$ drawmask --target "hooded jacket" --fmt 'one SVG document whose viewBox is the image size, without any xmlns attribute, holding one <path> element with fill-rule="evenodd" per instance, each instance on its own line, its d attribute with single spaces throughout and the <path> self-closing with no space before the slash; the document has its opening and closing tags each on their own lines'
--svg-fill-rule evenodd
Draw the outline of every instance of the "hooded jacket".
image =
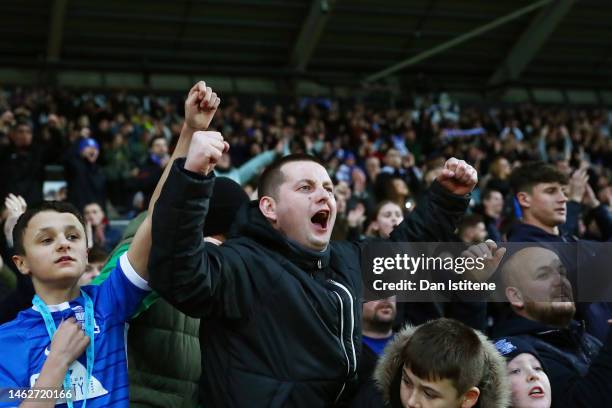
<svg viewBox="0 0 612 408">
<path fill-rule="evenodd" d="M 608 337 L 603 346 L 597 339 L 585 332 L 583 326 L 573 320 L 568 328 L 561 329 L 515 315 L 499 324 L 494 328 L 493 334 L 495 338 L 510 336 L 521 338 L 533 346 L 541 358 L 544 365 L 551 384 L 552 396 L 552 408 L 586 408 L 609 406 L 609 399 L 612 394 L 612 338 Z"/>
<path fill-rule="evenodd" d="M 322 252 L 309 250 L 289 240 L 271 226 L 260 212 L 256 200 L 242 207 L 233 228 L 233 235 L 221 247 L 203 242 L 201 236 L 214 183 L 214 175 L 204 177 L 184 170 L 184 160 L 177 160 L 173 165 L 155 208 L 152 221 L 152 246 L 149 261 L 150 285 L 170 303 L 189 316 L 202 318 L 200 329 L 203 374 L 199 401 L 206 407 L 309 407 L 330 406 L 338 400 L 356 376 L 361 340 L 362 289 L 359 244 L 347 242 L 333 242 Z M 418 240 L 425 241 L 452 240 L 454 226 L 467 207 L 469 197 L 454 196 L 435 184 L 427 206 L 412 213 L 391 236 L 398 241 Z"/>
<path fill-rule="evenodd" d="M 480 391 L 480 395 L 475 408 L 505 408 L 510 406 L 510 381 L 507 376 L 505 359 L 499 353 L 491 342 L 480 331 L 475 331 L 480 339 L 485 352 L 485 369 L 480 383 L 476 385 Z M 387 346 L 377 365 L 374 375 L 374 379 L 383 395 L 383 399 L 393 408 L 401 408 L 400 393 L 401 376 L 403 366 L 401 355 L 403 349 L 418 327 L 408 325 L 401 331 L 397 333 L 395 337 Z"/>
</svg>

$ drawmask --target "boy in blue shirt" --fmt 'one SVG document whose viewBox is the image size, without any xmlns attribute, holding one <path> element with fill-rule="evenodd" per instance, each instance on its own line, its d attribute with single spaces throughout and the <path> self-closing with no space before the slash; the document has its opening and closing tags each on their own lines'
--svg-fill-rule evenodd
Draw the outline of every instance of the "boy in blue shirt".
<svg viewBox="0 0 612 408">
<path fill-rule="evenodd" d="M 32 307 L 20 313 L 16 319 L 0 327 L 0 407 L 53 407 L 57 404 L 64 407 L 129 407 L 129 402 L 125 339 L 128 320 L 149 292 L 147 266 L 151 240 L 151 221 L 148 215 L 139 228 L 127 253 L 121 256 L 109 278 L 99 286 L 79 287 L 78 282 L 87 264 L 87 242 L 83 218 L 72 205 L 59 202 L 47 202 L 38 207 L 27 210 L 19 219 L 13 231 L 15 255 L 13 259 L 21 273 L 31 276 L 36 293 Z M 196 130 L 207 128 L 220 102 L 215 93 L 200 81 L 191 89 L 186 102 L 186 119 L 177 151 L 182 152 Z M 167 175 L 163 174 L 151 201 L 149 215 Z M 24 395 L 30 399 L 20 401 Z"/>
<path fill-rule="evenodd" d="M 148 258 L 148 240 L 144 233 L 146 226 L 139 231 L 130 250 L 119 261 L 114 272 L 103 285 L 79 288 L 78 281 L 87 264 L 87 246 L 83 218 L 72 205 L 59 202 L 48 202 L 26 212 L 19 220 L 13 231 L 16 254 L 13 258 L 21 273 L 31 275 L 36 293 L 32 307 L 20 313 L 16 319 L 0 327 L 0 387 L 14 389 L 20 387 L 24 388 L 57 389 L 62 385 L 64 390 L 69 389 L 75 402 L 91 398 L 89 406 L 122 406 L 122 401 L 128 402 L 128 384 L 124 337 L 126 328 L 125 323 L 149 290 L 146 279 L 146 262 Z M 61 393 L 44 391 L 45 399 L 62 401 Z M 18 400 L 10 401 L 14 395 L 8 395 L 8 404 L 17 405 Z M 93 348 L 90 336 L 93 332 Z"/>
</svg>

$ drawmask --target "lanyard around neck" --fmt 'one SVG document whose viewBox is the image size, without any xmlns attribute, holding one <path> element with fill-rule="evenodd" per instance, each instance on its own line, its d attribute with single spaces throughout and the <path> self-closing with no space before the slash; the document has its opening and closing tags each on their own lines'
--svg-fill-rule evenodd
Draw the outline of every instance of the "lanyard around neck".
<svg viewBox="0 0 612 408">
<path fill-rule="evenodd" d="M 84 392 L 82 408 L 85 408 L 87 400 L 89 394 L 90 382 L 93 370 L 94 360 L 94 319 L 93 302 L 86 292 L 82 290 L 80 292 L 85 302 L 85 332 L 90 341 L 86 351 L 86 356 L 87 362 L 86 371 L 85 392 Z M 51 313 L 46 305 L 38 295 L 34 295 L 33 304 L 37 307 L 43 318 L 50 339 L 52 340 L 57 329 Z M 66 374 L 63 385 L 64 389 L 67 393 L 71 388 L 70 370 Z M 66 402 L 69 408 L 73 408 L 73 402 L 71 398 L 66 398 Z"/>
</svg>

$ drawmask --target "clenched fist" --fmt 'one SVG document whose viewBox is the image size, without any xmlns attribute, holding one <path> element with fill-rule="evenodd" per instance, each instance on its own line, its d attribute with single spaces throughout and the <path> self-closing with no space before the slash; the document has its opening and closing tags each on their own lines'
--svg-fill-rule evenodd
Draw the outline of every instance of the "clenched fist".
<svg viewBox="0 0 612 408">
<path fill-rule="evenodd" d="M 460 195 L 464 195 L 471 192 L 476 185 L 478 180 L 476 170 L 464 161 L 454 158 L 450 158 L 445 164 L 442 173 L 437 178 L 437 180 L 445 189 L 454 194 Z"/>
<path fill-rule="evenodd" d="M 71 317 L 61 323 L 53 337 L 50 348 L 50 355 L 53 355 L 67 367 L 79 357 L 86 349 L 90 341 L 89 337 L 86 335 L 73 317 Z"/>
<path fill-rule="evenodd" d="M 216 93 L 209 87 L 207 87 L 205 82 L 201 81 L 193 86 L 189 92 L 185 105 L 185 124 L 193 130 L 206 130 L 210 124 L 215 114 L 220 103 L 220 98 L 218 98 Z"/>
<path fill-rule="evenodd" d="M 490 239 L 482 243 L 476 244 L 471 246 L 461 253 L 461 256 L 465 258 L 482 258 L 483 260 L 484 268 L 480 269 L 474 267 L 466 272 L 467 277 L 471 278 L 479 282 L 486 282 L 495 272 L 500 264 L 503 257 L 506 252 L 506 248 L 502 247 L 498 247 L 494 241 Z"/>
<path fill-rule="evenodd" d="M 221 133 L 212 131 L 196 131 L 193 135 L 189 148 L 185 164 L 185 169 L 194 172 L 206 175 L 212 171 L 224 152 L 229 151 L 229 144 L 225 142 Z"/>
</svg>

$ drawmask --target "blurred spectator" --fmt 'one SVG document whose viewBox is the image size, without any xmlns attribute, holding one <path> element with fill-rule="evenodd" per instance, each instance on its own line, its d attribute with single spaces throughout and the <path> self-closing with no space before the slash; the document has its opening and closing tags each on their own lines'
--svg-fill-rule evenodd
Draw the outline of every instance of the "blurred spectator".
<svg viewBox="0 0 612 408">
<path fill-rule="evenodd" d="M 0 302 L 7 297 L 9 293 L 13 291 L 16 287 L 17 282 L 16 277 L 13 271 L 7 266 L 4 263 L 2 256 L 0 256 Z"/>
<path fill-rule="evenodd" d="M 503 157 L 496 157 L 493 161 L 490 167 L 490 174 L 486 177 L 482 178 L 482 186 L 487 189 L 500 191 L 505 197 L 509 193 L 510 187 L 509 178 L 512 170 L 509 161 Z"/>
<path fill-rule="evenodd" d="M 383 353 L 386 346 L 393 337 L 393 327 L 396 317 L 396 301 L 395 296 L 375 301 L 366 302 L 363 304 L 362 327 L 362 353 L 359 360 L 358 369 L 358 390 L 351 404 L 351 408 L 366 407 L 372 408 L 379 407 L 383 407 L 384 403 L 378 392 L 374 391 L 374 384 L 373 373 L 379 358 Z"/>
<path fill-rule="evenodd" d="M 140 191 L 144 194 L 144 207 L 147 207 L 154 190 L 170 158 L 168 151 L 168 144 L 165 136 L 154 136 L 149 142 L 149 155 L 145 162 L 140 167 L 138 172 L 133 181 L 133 190 Z"/>
<path fill-rule="evenodd" d="M 502 194 L 500 191 L 492 189 L 485 189 L 481 195 L 482 203 L 482 207 L 480 211 L 484 221 L 488 238 L 493 240 L 498 243 L 502 240 L 501 234 L 499 229 L 502 221 L 502 214 L 504 203 L 504 199 Z"/>
<path fill-rule="evenodd" d="M 129 195 L 127 181 L 132 175 L 136 174 L 131 159 L 131 154 L 130 149 L 124 137 L 121 133 L 117 133 L 112 137 L 112 141 L 105 150 L 102 156 L 104 163 L 103 169 L 106 179 L 107 185 L 108 197 L 114 207 L 125 208 L 130 207 L 128 206 Z"/>
<path fill-rule="evenodd" d="M 89 249 L 88 254 L 88 265 L 87 265 L 84 273 L 79 280 L 78 283 L 79 286 L 85 286 L 90 284 L 96 277 L 100 275 L 101 270 L 108 257 L 109 253 L 102 248 L 95 245 Z"/>
<path fill-rule="evenodd" d="M 84 209 L 87 204 L 94 202 L 100 203 L 102 207 L 106 205 L 106 179 L 102 169 L 97 163 L 99 155 L 99 145 L 96 140 L 87 136 L 88 132 L 83 132 L 81 138 L 74 143 L 70 150 L 66 153 L 65 160 L 65 173 L 68 191 L 68 200 L 77 208 Z"/>
<path fill-rule="evenodd" d="M 16 283 L 13 291 L 9 292 L 0 302 L 0 324 L 7 322 L 14 319 L 20 311 L 30 307 L 32 299 L 35 293 L 30 276 L 21 274 L 12 260 L 12 256 L 15 255 L 13 247 L 13 230 L 20 216 L 26 211 L 28 204 L 22 197 L 9 194 L 4 201 L 5 211 L 3 211 L 4 222 L 3 227 L 3 235 L 0 248 L 1 252 L 0 257 L 9 261 L 5 265 L 11 272 L 16 279 Z"/>
<path fill-rule="evenodd" d="M 393 201 L 383 201 L 374 209 L 372 220 L 367 228 L 366 235 L 383 238 L 388 238 L 395 227 L 401 223 L 404 218 L 404 213 L 402 208 Z"/>
<path fill-rule="evenodd" d="M 481 216 L 477 214 L 473 214 L 464 217 L 462 221 L 459 223 L 458 230 L 458 235 L 462 242 L 469 244 L 475 244 L 483 242 L 487 239 L 487 231 L 483 220 Z"/>
<path fill-rule="evenodd" d="M 92 242 L 89 244 L 98 246 L 108 253 L 117 245 L 121 238 L 121 232 L 111 227 L 103 209 L 98 203 L 93 202 L 85 205 L 83 211 L 83 215 L 88 229 L 91 228 Z"/>
<path fill-rule="evenodd" d="M 19 118 L 10 128 L 8 136 L 9 144 L 5 145 L 0 144 L 0 174 L 2 174 L 2 181 L 0 185 L 0 201 L 4 199 L 9 193 L 22 196 L 31 205 L 35 205 L 43 201 L 43 182 L 45 178 L 45 165 L 57 158 L 61 154 L 63 145 L 62 140 L 51 139 L 47 141 L 42 141 L 38 138 L 33 138 L 32 126 L 27 118 Z"/>
</svg>

